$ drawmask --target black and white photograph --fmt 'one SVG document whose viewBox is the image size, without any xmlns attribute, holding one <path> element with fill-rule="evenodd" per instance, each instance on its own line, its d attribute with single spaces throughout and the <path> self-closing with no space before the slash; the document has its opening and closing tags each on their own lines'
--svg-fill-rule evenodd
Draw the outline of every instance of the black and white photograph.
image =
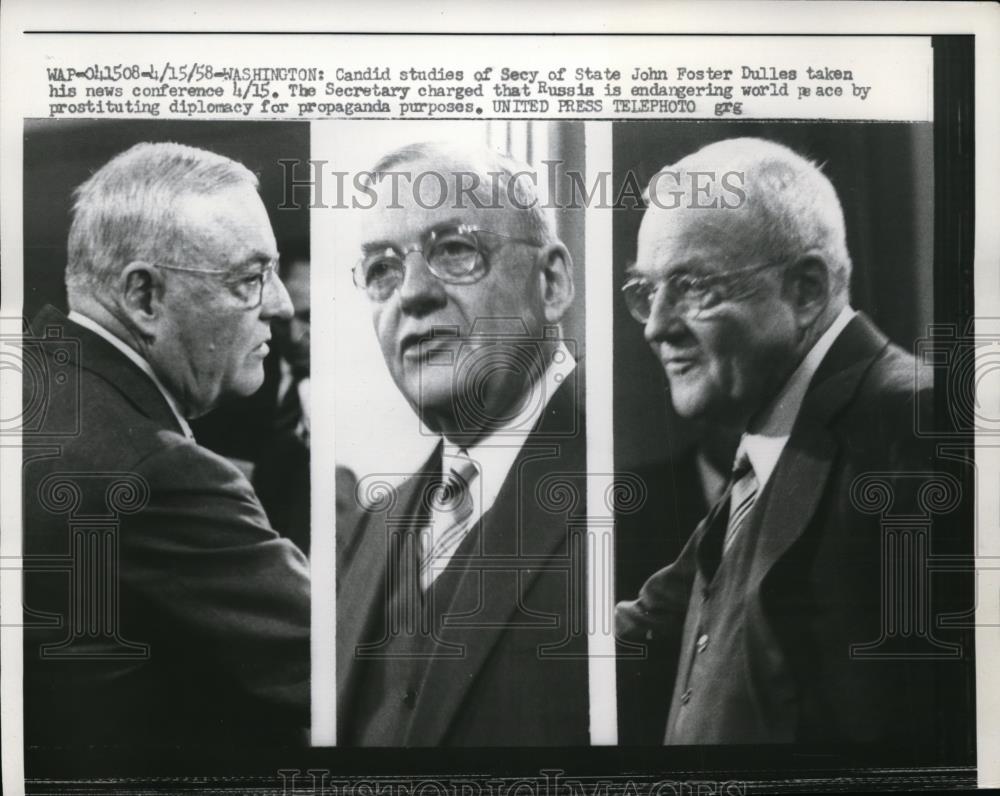
<svg viewBox="0 0 1000 796">
<path fill-rule="evenodd" d="M 448 123 L 444 124 L 346 125 L 315 145 L 316 158 L 358 179 L 362 190 L 348 200 L 351 220 L 337 236 L 342 260 L 352 263 L 353 295 L 338 291 L 337 374 L 352 374 L 355 388 L 338 391 L 336 408 L 338 481 L 355 485 L 352 496 L 337 498 L 337 678 L 338 746 L 586 746 L 589 742 L 585 569 L 586 447 L 583 317 L 584 281 L 582 210 L 557 210 L 558 198 L 540 195 L 549 187 L 541 163 L 563 172 L 583 169 L 583 125 L 540 122 Z M 337 283 L 344 290 L 349 267 L 339 261 Z"/>
<path fill-rule="evenodd" d="M 309 432 L 309 213 L 282 209 L 283 176 L 278 160 L 309 157 L 309 125 L 30 120 L 25 123 L 25 316 L 32 318 L 25 332 L 25 368 L 24 549 L 34 563 L 24 571 L 24 672 L 25 742 L 30 766 L 45 770 L 46 753 L 84 758 L 94 749 L 133 758 L 186 748 L 304 747 L 310 726 Z"/>
<path fill-rule="evenodd" d="M 972 760 L 975 751 L 974 660 L 970 627 L 956 620 L 974 608 L 971 571 L 940 571 L 938 562 L 972 553 L 974 476 L 971 461 L 941 453 L 935 431 L 947 432 L 951 421 L 935 398 L 947 385 L 926 356 L 936 324 L 961 322 L 961 297 L 941 283 L 946 263 L 935 245 L 934 177 L 924 166 L 935 158 L 933 124 L 651 122 L 614 124 L 615 170 L 644 186 L 644 207 L 615 216 L 615 264 L 620 293 L 615 302 L 615 467 L 641 481 L 649 500 L 620 512 L 616 538 L 619 734 L 622 743 L 679 746 L 789 745 L 867 751 L 957 764 Z"/>
<path fill-rule="evenodd" d="M 0 787 L 5 794 L 268 794 L 274 796 L 728 796 L 756 793 L 958 790 L 1000 785 L 995 666 L 1000 646 L 1000 444 L 1000 268 L 998 104 L 987 96 L 1000 68 L 1000 11 L 986 3 L 859 3 L 799 2 L 476 4 L 330 6 L 308 1 L 157 4 L 8 0 L 0 10 L 0 523 Z"/>
</svg>

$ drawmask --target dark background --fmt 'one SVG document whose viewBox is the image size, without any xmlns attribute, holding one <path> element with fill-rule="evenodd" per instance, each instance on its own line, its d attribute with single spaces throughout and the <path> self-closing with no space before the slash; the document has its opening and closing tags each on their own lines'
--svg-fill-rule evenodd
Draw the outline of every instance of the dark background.
<svg viewBox="0 0 1000 796">
<path fill-rule="evenodd" d="M 782 143 L 821 166 L 834 185 L 844 210 L 848 249 L 852 259 L 851 305 L 869 314 L 891 339 L 909 350 L 933 317 L 933 169 L 933 127 L 930 123 L 732 122 L 649 121 L 613 124 L 614 185 L 621 185 L 630 172 L 643 190 L 656 171 L 715 141 L 749 135 Z M 675 559 L 711 504 L 703 495 L 693 451 L 707 428 L 676 416 L 670 401 L 665 373 L 643 337 L 643 327 L 632 318 L 619 290 L 613 304 L 614 356 L 614 443 L 616 472 L 634 474 L 646 484 L 647 498 L 638 513 L 620 514 L 616 524 L 616 599 L 634 599 L 646 578 Z M 633 658 L 623 651 L 618 663 L 619 741 L 625 744 L 657 744 L 663 739 L 676 665 L 676 656 Z M 613 221 L 614 283 L 623 285 L 627 269 L 634 261 L 643 208 L 616 210 Z M 715 439 L 716 457 L 727 462 L 735 452 L 736 439 Z"/>
<path fill-rule="evenodd" d="M 486 792 L 502 777 L 498 790 L 518 790 L 526 780 L 546 786 L 541 770 L 561 772 L 560 783 L 583 781 L 588 788 L 610 780 L 612 788 L 637 787 L 641 793 L 653 783 L 669 783 L 659 793 L 692 792 L 703 785 L 706 792 L 776 792 L 797 786 L 804 790 L 844 790 L 845 783 L 859 789 L 884 791 L 975 788 L 974 717 L 970 714 L 972 738 L 969 755 L 940 764 L 907 749 L 755 746 L 737 747 L 622 747 L 486 749 L 343 749 L 269 750 L 256 754 L 223 754 L 207 748 L 193 753 L 128 755 L 96 747 L 83 756 L 67 750 L 25 749 L 28 793 L 56 793 L 73 786 L 81 790 L 133 794 L 138 790 L 168 794 L 188 788 L 197 776 L 205 787 L 232 788 L 236 782 L 242 793 L 270 793 L 288 786 L 285 772 L 298 771 L 297 786 L 306 790 L 317 783 L 413 787 L 432 778 L 456 790 L 474 781 Z M 974 35 L 935 36 L 933 157 L 920 165 L 927 175 L 934 174 L 934 303 L 936 320 L 958 322 L 971 333 L 974 227 Z M 640 351 L 644 346 L 638 324 L 622 315 L 620 322 L 634 324 Z M 882 318 L 875 318 L 889 334 L 896 334 Z M 316 780 L 310 780 L 308 769 L 318 769 Z M 170 122 L 156 122 L 155 130 Z"/>
<path fill-rule="evenodd" d="M 848 249 L 852 259 L 851 306 L 866 313 L 895 343 L 916 354 L 916 341 L 927 338 L 932 324 L 951 323 L 969 331 L 973 306 L 971 257 L 965 248 L 971 237 L 972 158 L 966 89 L 955 91 L 956 80 L 970 78 L 960 42 L 936 40 L 935 123 L 789 122 L 689 122 L 663 121 L 616 123 L 613 128 L 614 185 L 620 185 L 630 170 L 643 189 L 656 171 L 713 142 L 743 135 L 779 141 L 818 164 L 833 183 L 844 210 Z M 694 466 L 693 449 L 703 431 L 673 412 L 662 367 L 643 338 L 643 328 L 631 317 L 619 290 L 613 306 L 615 468 L 618 473 L 634 473 L 646 483 L 649 495 L 638 513 L 619 515 L 616 525 L 616 599 L 634 599 L 646 578 L 675 559 L 707 509 Z M 619 743 L 629 745 L 660 744 L 669 706 L 676 658 L 625 658 L 618 661 Z M 634 257 L 643 208 L 617 210 L 613 219 L 615 285 L 622 285 Z M 969 721 L 955 747 L 971 758 L 975 745 L 972 693 L 972 634 L 966 631 Z M 960 595 L 955 605 L 972 605 L 971 578 L 963 576 L 938 585 L 941 593 Z M 966 516 L 957 553 L 971 551 L 972 515 Z M 957 473 L 972 495 L 969 468 Z M 938 380 L 935 399 L 942 398 L 943 384 Z"/>
<path fill-rule="evenodd" d="M 819 164 L 836 189 L 844 209 L 848 248 L 853 261 L 852 306 L 867 313 L 892 340 L 911 352 L 916 339 L 926 334 L 934 314 L 933 279 L 934 138 L 932 124 L 797 122 L 650 122 L 615 123 L 613 130 L 614 183 L 618 186 L 630 170 L 643 188 L 658 170 L 714 141 L 741 136 L 761 137 L 781 143 Z M 667 395 L 664 371 L 643 338 L 642 326 L 631 317 L 619 291 L 614 301 L 614 421 L 616 470 L 632 470 L 680 455 L 697 433 L 674 414 Z M 617 209 L 613 220 L 615 285 L 624 284 L 626 268 L 635 260 L 637 234 L 643 210 Z"/>
<path fill-rule="evenodd" d="M 303 204 L 297 209 L 281 209 L 286 176 L 280 160 L 297 158 L 307 162 L 310 156 L 309 123 L 296 122 L 220 122 L 167 120 L 26 120 L 24 131 L 24 316 L 30 320 L 46 303 L 67 311 L 63 280 L 73 190 L 117 154 L 140 142 L 177 142 L 219 153 L 243 164 L 258 176 L 263 202 L 268 211 L 283 264 L 288 260 L 309 257 L 309 211 L 303 190 L 294 197 Z M 278 377 L 274 352 L 265 360 L 266 385 L 252 397 L 228 404 L 191 424 L 199 442 L 223 454 L 254 462 L 264 435 L 252 432 L 263 427 L 273 410 L 274 394 L 267 386 Z M 300 178 L 308 172 L 301 168 L 295 172 Z"/>
</svg>

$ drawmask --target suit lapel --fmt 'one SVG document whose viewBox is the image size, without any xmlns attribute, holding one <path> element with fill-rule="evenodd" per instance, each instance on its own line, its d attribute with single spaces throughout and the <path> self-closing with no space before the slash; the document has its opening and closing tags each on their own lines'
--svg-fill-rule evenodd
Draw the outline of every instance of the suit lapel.
<svg viewBox="0 0 1000 796">
<path fill-rule="evenodd" d="M 765 490 L 763 512 L 760 521 L 763 530 L 751 570 L 749 588 L 754 590 L 777 562 L 802 535 L 812 518 L 825 489 L 839 445 L 829 426 L 838 413 L 852 401 L 864 375 L 889 342 L 862 313 L 858 313 L 837 339 L 814 376 L 792 433 Z"/>
<path fill-rule="evenodd" d="M 434 606 L 435 613 L 446 614 L 439 635 L 441 642 L 464 647 L 460 677 L 453 666 L 429 664 L 414 710 L 408 738 L 422 745 L 440 744 L 474 684 L 476 678 L 504 633 L 517 632 L 510 623 L 518 611 L 518 596 L 526 595 L 547 565 L 560 559 L 573 566 L 569 553 L 570 524 L 563 514 L 556 515 L 546 510 L 536 498 L 536 484 L 521 475 L 526 467 L 571 478 L 577 473 L 581 485 L 585 478 L 586 437 L 581 418 L 577 416 L 571 378 L 553 397 L 539 425 L 521 449 L 491 510 L 482 519 L 477 533 L 470 533 L 456 553 L 455 565 L 465 556 L 456 587 L 443 596 L 447 605 Z M 458 596 L 480 592 L 485 574 L 477 561 L 479 555 L 494 565 L 501 555 L 511 560 L 518 577 L 508 573 L 511 589 L 498 596 L 483 588 L 484 600 L 475 615 L 464 620 L 455 607 Z M 561 432 L 575 427 L 575 434 L 560 436 Z M 580 508 L 585 511 L 585 492 Z"/>
<path fill-rule="evenodd" d="M 440 444 L 420 470 L 397 488 L 390 488 L 395 497 L 394 503 L 383 511 L 366 511 L 352 539 L 352 549 L 342 551 L 338 569 L 341 575 L 337 590 L 338 680 L 342 708 L 346 716 L 352 695 L 356 693 L 361 669 L 356 663 L 359 650 L 369 649 L 389 639 L 388 612 L 391 597 L 388 570 L 393 552 L 389 543 L 390 535 L 397 536 L 421 523 L 421 496 L 429 478 L 440 470 L 441 448 Z M 358 488 L 367 491 L 382 490 L 377 484 L 365 484 L 363 479 Z"/>
<path fill-rule="evenodd" d="M 32 322 L 32 330 L 37 335 L 44 335 L 47 328 L 56 327 L 65 339 L 79 342 L 79 348 L 71 348 L 71 359 L 83 369 L 102 379 L 121 394 L 127 401 L 144 415 L 166 427 L 183 433 L 175 415 L 157 385 L 120 351 L 103 338 L 86 328 L 70 320 L 62 313 L 50 306 L 45 306 Z"/>
<path fill-rule="evenodd" d="M 836 443 L 831 434 L 819 424 L 811 423 L 797 430 L 780 458 L 767 487 L 763 513 L 758 522 L 765 531 L 761 534 L 751 568 L 749 587 L 752 591 L 802 534 L 813 516 L 825 488 L 836 453 Z"/>
</svg>

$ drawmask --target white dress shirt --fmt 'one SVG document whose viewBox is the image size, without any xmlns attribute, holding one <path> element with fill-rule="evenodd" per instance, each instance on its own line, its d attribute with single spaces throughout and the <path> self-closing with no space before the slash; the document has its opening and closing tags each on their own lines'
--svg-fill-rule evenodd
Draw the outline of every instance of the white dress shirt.
<svg viewBox="0 0 1000 796">
<path fill-rule="evenodd" d="M 181 412 L 180 405 L 155 374 L 147 360 L 126 343 L 92 319 L 76 311 L 72 311 L 67 315 L 68 319 L 88 329 L 103 338 L 122 353 L 150 378 L 163 396 L 176 418 L 179 425 L 186 437 L 193 440 L 194 436 L 189 424 Z"/>
<path fill-rule="evenodd" d="M 543 400 L 529 401 L 524 411 L 502 428 L 469 448 L 461 448 L 445 438 L 443 442 L 442 463 L 442 477 L 447 475 L 455 463 L 461 459 L 461 452 L 476 463 L 479 475 L 470 482 L 469 489 L 473 504 L 472 513 L 466 525 L 466 535 L 493 506 L 524 443 L 540 419 L 552 397 L 576 366 L 576 361 L 564 343 L 560 342 L 553 352 L 545 373 L 533 389 L 543 386 Z M 435 570 L 441 571 L 450 555 L 436 559 Z"/>
<path fill-rule="evenodd" d="M 789 438 L 810 383 L 818 368 L 837 338 L 857 312 L 848 306 L 844 308 L 830 326 L 813 346 L 789 379 L 782 390 L 754 425 L 753 431 L 748 430 L 741 439 L 740 446 L 747 454 L 757 479 L 760 491 L 764 488 L 774 469 Z"/>
</svg>

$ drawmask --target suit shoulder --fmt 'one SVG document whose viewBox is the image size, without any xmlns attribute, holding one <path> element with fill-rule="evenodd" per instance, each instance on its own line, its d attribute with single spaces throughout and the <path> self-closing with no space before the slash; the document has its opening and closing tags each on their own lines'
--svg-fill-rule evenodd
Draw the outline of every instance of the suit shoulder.
<svg viewBox="0 0 1000 796">
<path fill-rule="evenodd" d="M 51 393 L 45 407 L 44 429 L 38 437 L 59 444 L 61 466 L 87 470 L 130 470 L 164 445 L 161 434 L 166 433 L 180 440 L 185 438 L 178 432 L 164 429 L 163 423 L 150 417 L 128 399 L 108 379 L 86 370 L 81 370 L 77 389 Z"/>
<path fill-rule="evenodd" d="M 373 533 L 379 533 L 378 526 L 392 516 L 397 518 L 416 516 L 420 514 L 420 502 L 428 495 L 427 489 L 431 482 L 430 459 L 419 470 L 399 480 L 391 479 L 379 474 L 372 474 L 359 478 L 346 467 L 337 467 L 336 522 L 336 540 L 339 569 L 348 566 L 364 547 L 365 540 L 371 538 Z"/>
<path fill-rule="evenodd" d="M 158 429 L 155 434 L 144 458 L 136 464 L 136 469 L 154 484 L 168 484 L 176 488 L 222 489 L 226 491 L 243 494 L 255 500 L 252 487 L 242 471 L 224 457 L 172 430 Z"/>
<path fill-rule="evenodd" d="M 862 384 L 859 396 L 869 401 L 898 406 L 913 403 L 921 393 L 930 393 L 933 388 L 933 374 L 930 368 L 922 364 L 910 354 L 895 344 L 889 344 L 872 363 Z"/>
<path fill-rule="evenodd" d="M 933 372 L 908 353 L 891 343 L 879 355 L 868 370 L 852 403 L 842 427 L 844 434 L 850 439 L 850 450 L 869 459 L 872 466 L 880 462 L 885 466 L 901 468 L 926 462 L 929 455 L 918 431 L 930 427 L 933 422 Z"/>
</svg>

